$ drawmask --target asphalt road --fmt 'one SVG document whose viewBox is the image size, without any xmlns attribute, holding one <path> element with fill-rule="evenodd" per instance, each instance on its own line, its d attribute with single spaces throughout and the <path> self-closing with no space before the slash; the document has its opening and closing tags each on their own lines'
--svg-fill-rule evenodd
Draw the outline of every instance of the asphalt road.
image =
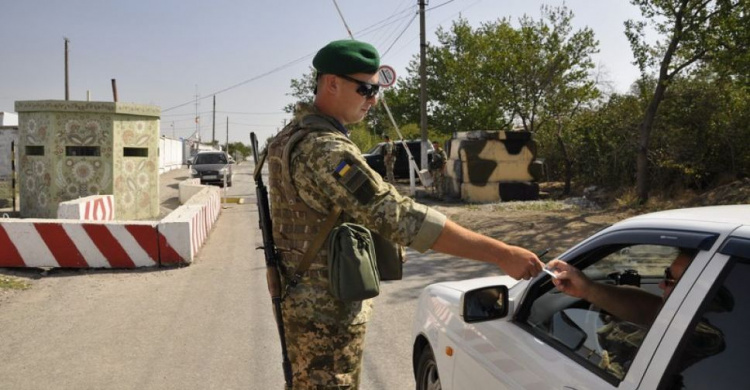
<svg viewBox="0 0 750 390">
<path fill-rule="evenodd" d="M 281 389 L 283 385 L 280 348 L 266 285 L 263 252 L 255 249 L 262 241 L 258 226 L 251 162 L 236 165 L 234 186 L 227 190 L 227 196 L 245 198 L 245 204 L 225 204 L 218 222 L 192 265 L 179 268 L 133 270 L 0 270 L 0 274 L 10 274 L 31 280 L 32 288 L 0 299 L 0 389 Z M 411 358 L 411 326 L 417 297 L 421 289 L 432 282 L 498 274 L 495 268 L 463 260 L 457 260 L 432 252 L 422 255 L 409 250 L 403 281 L 383 283 L 381 295 L 376 299 L 375 316 L 368 329 L 361 389 L 414 389 Z M 186 177 L 188 170 L 183 169 L 162 174 L 161 207 L 166 211 L 173 207 L 176 182 Z"/>
</svg>

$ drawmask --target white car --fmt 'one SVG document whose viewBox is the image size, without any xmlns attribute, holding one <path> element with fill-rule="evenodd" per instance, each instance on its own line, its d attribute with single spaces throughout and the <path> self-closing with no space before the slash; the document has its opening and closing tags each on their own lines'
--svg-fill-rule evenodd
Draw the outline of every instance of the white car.
<svg viewBox="0 0 750 390">
<path fill-rule="evenodd" d="M 745 371 L 750 365 L 750 205 L 708 207 L 657 212 L 628 219 L 601 231 L 558 257 L 580 269 L 590 278 L 600 283 L 631 284 L 661 296 L 660 284 L 679 247 L 696 250 L 697 254 L 674 287 L 651 326 L 624 332 L 614 345 L 607 337 L 617 319 L 585 301 L 563 294 L 552 285 L 550 275 L 542 273 L 530 281 L 516 281 L 508 275 L 434 284 L 426 287 L 420 296 L 413 329 L 413 360 L 417 389 L 469 390 L 484 389 L 573 389 L 581 390 L 632 389 L 749 389 L 750 381 Z M 709 337 L 703 338 L 699 326 L 709 326 Z M 615 366 L 612 359 L 625 357 Z"/>
</svg>

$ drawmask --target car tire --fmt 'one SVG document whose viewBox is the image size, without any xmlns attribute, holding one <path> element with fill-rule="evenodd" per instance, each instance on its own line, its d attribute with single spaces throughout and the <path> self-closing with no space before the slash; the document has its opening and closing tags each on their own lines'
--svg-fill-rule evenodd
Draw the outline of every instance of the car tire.
<svg viewBox="0 0 750 390">
<path fill-rule="evenodd" d="M 426 345 L 423 349 L 419 357 L 417 368 L 416 385 L 416 390 L 441 390 L 441 385 L 436 360 L 433 352 L 430 346 Z"/>
</svg>

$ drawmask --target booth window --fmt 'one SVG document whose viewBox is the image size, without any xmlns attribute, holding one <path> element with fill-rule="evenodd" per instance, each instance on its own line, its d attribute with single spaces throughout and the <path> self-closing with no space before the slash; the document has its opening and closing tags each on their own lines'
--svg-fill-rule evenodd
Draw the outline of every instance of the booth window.
<svg viewBox="0 0 750 390">
<path fill-rule="evenodd" d="M 44 156 L 44 146 L 27 146 L 25 147 L 26 155 L 29 156 Z"/>
<path fill-rule="evenodd" d="M 126 157 L 148 157 L 148 148 L 126 147 L 124 147 L 123 152 L 123 156 Z"/>
<path fill-rule="evenodd" d="M 100 156 L 100 147 L 96 146 L 66 146 L 66 156 Z"/>
</svg>

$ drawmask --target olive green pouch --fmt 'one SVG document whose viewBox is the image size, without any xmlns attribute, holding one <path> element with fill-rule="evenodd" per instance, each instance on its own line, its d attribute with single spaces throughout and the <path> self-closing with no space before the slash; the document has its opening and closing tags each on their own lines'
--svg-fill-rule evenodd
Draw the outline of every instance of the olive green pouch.
<svg viewBox="0 0 750 390">
<path fill-rule="evenodd" d="M 403 277 L 403 264 L 405 261 L 405 252 L 402 246 L 392 242 L 375 232 L 371 231 L 380 279 L 382 281 L 401 280 Z"/>
<path fill-rule="evenodd" d="M 349 223 L 344 223 L 332 229 L 328 241 L 328 260 L 329 286 L 331 294 L 342 301 L 359 301 L 375 297 L 379 294 L 379 285 L 380 281 L 372 235 L 369 230 L 360 225 Z"/>
</svg>

